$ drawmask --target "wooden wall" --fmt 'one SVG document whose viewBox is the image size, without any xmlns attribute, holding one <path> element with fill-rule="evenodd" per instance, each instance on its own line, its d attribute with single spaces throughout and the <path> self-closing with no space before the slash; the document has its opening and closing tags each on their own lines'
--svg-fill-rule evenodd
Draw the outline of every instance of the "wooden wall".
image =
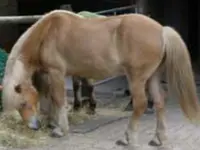
<svg viewBox="0 0 200 150">
<path fill-rule="evenodd" d="M 16 25 L 0 24 L 0 48 L 4 48 L 5 50 L 9 51 L 14 43 L 17 39 L 19 35 L 18 29 L 18 25 Z M 0 16 L 6 16 L 13 15 L 17 15 L 18 10 L 17 9 L 17 4 L 16 0 L 0 0 Z"/>
<path fill-rule="evenodd" d="M 189 49 L 192 59 L 193 62 L 196 63 L 200 60 L 200 46 L 199 44 L 200 42 L 198 34 L 198 31 L 200 35 L 200 31 L 198 29 L 198 22 L 200 19 L 198 19 L 200 16 L 200 11 L 198 15 L 198 4 L 193 1 L 185 0 L 165 0 L 161 1 L 155 0 L 146 0 L 147 2 L 147 12 L 152 15 L 150 16 L 153 18 L 160 22 L 160 23 L 164 25 L 168 25 L 173 27 L 179 32 L 186 43 Z"/>
</svg>

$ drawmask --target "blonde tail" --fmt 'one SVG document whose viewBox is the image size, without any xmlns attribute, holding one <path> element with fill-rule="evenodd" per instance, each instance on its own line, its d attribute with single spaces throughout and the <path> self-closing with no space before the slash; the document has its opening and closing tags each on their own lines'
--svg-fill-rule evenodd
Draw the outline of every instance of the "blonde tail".
<svg viewBox="0 0 200 150">
<path fill-rule="evenodd" d="M 184 113 L 184 114 L 191 122 L 195 122 L 199 121 L 200 117 L 200 108 L 197 95 L 196 87 L 194 79 L 192 67 L 189 53 L 187 48 L 184 42 L 180 36 L 175 30 L 170 27 L 165 26 L 164 28 L 163 26 L 163 35 L 164 47 L 166 55 L 165 59 L 166 75 L 168 83 L 168 87 L 169 91 L 173 93 L 174 95 L 179 101 L 181 108 Z"/>
</svg>

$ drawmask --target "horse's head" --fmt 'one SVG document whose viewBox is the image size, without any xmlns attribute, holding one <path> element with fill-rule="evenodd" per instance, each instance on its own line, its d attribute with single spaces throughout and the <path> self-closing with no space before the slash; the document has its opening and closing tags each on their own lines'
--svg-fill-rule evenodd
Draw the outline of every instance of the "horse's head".
<svg viewBox="0 0 200 150">
<path fill-rule="evenodd" d="M 22 85 L 18 85 L 14 87 L 17 94 L 21 94 L 23 100 L 18 110 L 23 120 L 27 123 L 29 128 L 34 129 L 38 129 L 39 127 L 39 123 L 37 114 L 37 110 L 38 94 L 34 87 L 32 85 L 30 86 Z"/>
<path fill-rule="evenodd" d="M 17 109 L 19 112 L 23 120 L 27 123 L 28 127 L 35 130 L 39 129 L 40 125 L 39 124 L 37 112 L 38 93 L 31 83 L 20 83 L 22 84 L 15 85 L 13 90 L 10 90 L 12 96 L 4 97 L 3 105 L 4 111 L 12 109 Z M 3 92 L 4 96 L 9 94 L 8 91 L 10 89 L 4 89 Z M 15 93 L 12 93 L 13 92 Z"/>
</svg>

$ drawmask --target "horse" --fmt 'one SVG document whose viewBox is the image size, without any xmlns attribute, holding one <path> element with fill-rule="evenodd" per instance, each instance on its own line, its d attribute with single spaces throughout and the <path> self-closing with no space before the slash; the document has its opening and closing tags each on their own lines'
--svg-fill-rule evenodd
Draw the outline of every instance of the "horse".
<svg viewBox="0 0 200 150">
<path fill-rule="evenodd" d="M 64 86 L 64 81 L 66 76 L 79 76 L 87 78 L 102 79 L 115 75 L 125 74 L 128 80 L 130 92 L 131 92 L 134 110 L 128 124 L 125 133 L 128 144 L 133 150 L 138 147 L 138 136 L 139 120 L 142 116 L 145 110 L 147 102 L 145 91 L 145 86 L 147 85 L 152 96 L 156 111 L 156 118 L 157 118 L 155 135 L 151 141 L 152 145 L 157 146 L 165 144 L 167 140 L 164 112 L 165 107 L 164 102 L 164 98 L 160 81 L 162 72 L 166 75 L 169 90 L 179 101 L 184 116 L 192 123 L 198 123 L 200 116 L 200 110 L 192 68 L 189 52 L 187 47 L 181 36 L 176 30 L 169 26 L 164 26 L 151 18 L 141 14 L 127 14 L 102 18 L 83 18 L 72 12 L 61 10 L 54 10 L 46 14 L 29 28 L 26 32 L 22 34 L 13 47 L 8 59 L 3 80 L 3 86 L 2 97 L 4 112 L 15 109 L 19 110 L 25 107 L 32 111 L 27 120 L 27 124 L 30 128 L 37 123 L 37 117 L 35 101 L 38 101 L 38 91 L 34 87 L 31 79 L 34 73 L 38 70 L 45 71 L 50 84 L 49 88 L 51 100 L 55 110 L 54 118 L 57 125 L 52 131 L 52 135 L 59 135 L 56 137 L 62 137 L 66 135 L 69 129 L 67 113 L 65 107 L 67 106 L 66 93 Z"/>
</svg>

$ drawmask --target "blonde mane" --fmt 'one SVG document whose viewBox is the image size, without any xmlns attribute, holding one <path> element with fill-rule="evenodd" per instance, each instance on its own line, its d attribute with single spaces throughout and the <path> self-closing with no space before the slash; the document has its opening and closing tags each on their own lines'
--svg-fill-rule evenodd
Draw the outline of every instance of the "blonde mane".
<svg viewBox="0 0 200 150">
<path fill-rule="evenodd" d="M 28 39 L 28 38 L 34 30 L 38 23 L 39 24 L 46 16 L 43 17 L 43 18 L 39 20 L 23 33 L 20 37 L 16 42 L 13 47 L 8 57 L 6 64 L 4 77 L 2 83 L 3 88 L 2 95 L 2 100 L 3 106 L 5 110 L 12 110 L 18 107 L 22 100 L 20 96 L 15 92 L 14 87 L 19 84 L 26 78 L 27 74 L 27 72 L 24 67 L 25 67 L 21 60 L 22 57 L 20 52 L 21 52 L 24 42 L 24 41 Z"/>
</svg>

